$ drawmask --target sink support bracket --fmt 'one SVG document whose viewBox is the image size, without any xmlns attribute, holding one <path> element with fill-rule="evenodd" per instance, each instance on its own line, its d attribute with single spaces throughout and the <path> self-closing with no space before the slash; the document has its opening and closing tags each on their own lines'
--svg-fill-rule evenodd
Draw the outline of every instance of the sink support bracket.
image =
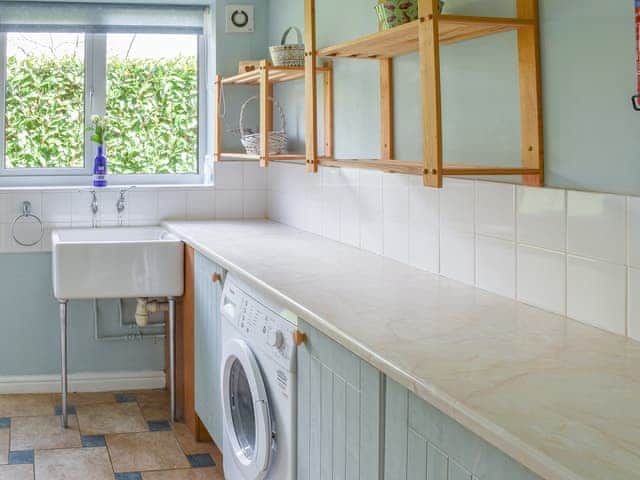
<svg viewBox="0 0 640 480">
<path fill-rule="evenodd" d="M 60 329 L 61 351 L 61 419 L 63 428 L 68 428 L 67 400 L 68 386 L 67 361 L 67 340 L 68 342 L 67 327 L 68 323 L 67 318 L 67 312 L 68 300 L 59 300 Z"/>
<path fill-rule="evenodd" d="M 169 364 L 170 410 L 170 415 L 172 423 L 176 421 L 176 394 L 175 349 L 176 345 L 175 342 L 176 320 L 176 301 L 174 297 L 168 297 L 169 309 Z"/>
</svg>

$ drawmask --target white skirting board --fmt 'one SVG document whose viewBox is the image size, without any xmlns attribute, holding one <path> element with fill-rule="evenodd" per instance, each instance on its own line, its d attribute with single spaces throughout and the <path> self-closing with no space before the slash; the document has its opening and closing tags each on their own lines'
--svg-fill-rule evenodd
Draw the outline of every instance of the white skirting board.
<svg viewBox="0 0 640 480">
<path fill-rule="evenodd" d="M 140 371 L 138 372 L 84 372 L 69 374 L 68 379 L 70 392 L 101 392 L 110 391 L 165 388 L 166 384 L 165 371 Z M 0 394 L 27 393 L 53 393 L 61 391 L 60 375 L 0 376 Z"/>
</svg>

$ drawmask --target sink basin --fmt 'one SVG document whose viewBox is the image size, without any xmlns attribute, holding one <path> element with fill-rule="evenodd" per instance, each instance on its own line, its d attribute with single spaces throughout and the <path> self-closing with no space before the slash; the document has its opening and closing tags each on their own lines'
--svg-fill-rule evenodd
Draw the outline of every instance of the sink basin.
<svg viewBox="0 0 640 480">
<path fill-rule="evenodd" d="M 177 297 L 183 295 L 183 243 L 174 235 L 159 227 L 62 229 L 52 231 L 53 267 L 53 285 L 55 297 L 60 300 L 105 298 L 166 297 L 170 296 Z"/>
</svg>

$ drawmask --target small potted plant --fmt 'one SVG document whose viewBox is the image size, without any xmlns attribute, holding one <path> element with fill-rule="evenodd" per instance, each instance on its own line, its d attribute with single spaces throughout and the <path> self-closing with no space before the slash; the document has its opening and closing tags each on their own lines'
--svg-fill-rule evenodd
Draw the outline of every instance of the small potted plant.
<svg viewBox="0 0 640 480">
<path fill-rule="evenodd" d="M 91 118 L 92 128 L 89 130 L 92 131 L 91 140 L 98 145 L 97 150 L 97 154 L 94 161 L 93 174 L 93 187 L 107 187 L 107 159 L 105 155 L 105 143 L 106 141 L 109 123 L 106 116 L 94 115 Z"/>
</svg>

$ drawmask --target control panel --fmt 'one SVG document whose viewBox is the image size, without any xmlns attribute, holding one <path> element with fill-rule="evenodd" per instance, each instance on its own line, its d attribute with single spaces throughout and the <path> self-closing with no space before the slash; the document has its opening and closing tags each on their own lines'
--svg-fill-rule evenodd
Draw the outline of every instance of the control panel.
<svg viewBox="0 0 640 480">
<path fill-rule="evenodd" d="M 283 318 L 242 290 L 228 276 L 221 301 L 221 311 L 226 319 L 233 325 L 252 348 L 257 348 L 268 354 L 280 364 L 290 370 L 295 365 L 295 346 L 293 342 L 293 334 L 297 327 Z"/>
</svg>

